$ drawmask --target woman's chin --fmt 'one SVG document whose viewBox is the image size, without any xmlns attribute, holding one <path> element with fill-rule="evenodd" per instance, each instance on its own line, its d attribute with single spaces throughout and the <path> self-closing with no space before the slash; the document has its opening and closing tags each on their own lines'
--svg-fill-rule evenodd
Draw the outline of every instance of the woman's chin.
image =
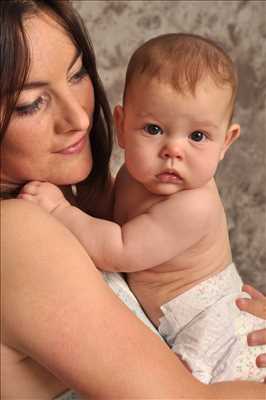
<svg viewBox="0 0 266 400">
<path fill-rule="evenodd" d="M 92 168 L 91 164 L 86 168 L 69 170 L 68 174 L 66 172 L 59 174 L 56 176 L 50 177 L 49 181 L 59 186 L 65 186 L 70 185 L 77 184 L 85 180 L 90 174 L 92 169 Z"/>
</svg>

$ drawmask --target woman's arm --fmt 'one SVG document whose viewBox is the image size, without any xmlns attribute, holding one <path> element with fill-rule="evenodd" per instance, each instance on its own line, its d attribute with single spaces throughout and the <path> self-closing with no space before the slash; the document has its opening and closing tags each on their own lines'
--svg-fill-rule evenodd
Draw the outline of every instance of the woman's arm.
<svg viewBox="0 0 266 400">
<path fill-rule="evenodd" d="M 3 337 L 6 345 L 28 356 L 37 362 L 70 387 L 92 398 L 149 398 L 248 399 L 265 399 L 265 385 L 245 382 L 239 383 L 223 383 L 206 386 L 195 380 L 178 359 L 159 338 L 155 335 L 126 308 L 108 287 L 80 244 L 69 231 L 52 217 L 34 205 L 20 200 L 9 200 L 3 202 L 1 209 L 2 215 L 2 256 L 2 283 L 5 289 L 2 308 L 4 333 Z"/>
</svg>

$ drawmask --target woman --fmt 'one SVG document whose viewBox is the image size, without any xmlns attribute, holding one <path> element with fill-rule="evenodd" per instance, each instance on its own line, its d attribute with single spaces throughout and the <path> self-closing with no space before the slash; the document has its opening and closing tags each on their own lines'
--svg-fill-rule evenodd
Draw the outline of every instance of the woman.
<svg viewBox="0 0 266 400">
<path fill-rule="evenodd" d="M 4 399 L 31 398 L 52 399 L 71 388 L 91 398 L 229 398 L 264 398 L 265 388 L 263 384 L 242 382 L 224 383 L 206 386 L 195 380 L 166 345 L 129 311 L 107 286 L 83 248 L 67 229 L 36 206 L 15 198 L 21 186 L 29 180 L 45 180 L 61 186 L 69 200 L 94 215 L 107 217 L 111 208 L 111 181 L 108 165 L 111 149 L 110 111 L 97 74 L 93 52 L 82 24 L 67 1 L 14 0 L 0 3 L 1 49 L 1 135 L 2 139 L 1 178 L 2 198 L 11 198 L 1 202 L 2 221 L 2 279 L 4 293 L 2 311 L 2 375 L 2 395 Z M 257 294 L 257 301 L 250 301 L 244 306 L 263 317 L 264 296 Z M 260 332 L 259 337 L 253 344 L 265 343 L 264 332 Z"/>
</svg>

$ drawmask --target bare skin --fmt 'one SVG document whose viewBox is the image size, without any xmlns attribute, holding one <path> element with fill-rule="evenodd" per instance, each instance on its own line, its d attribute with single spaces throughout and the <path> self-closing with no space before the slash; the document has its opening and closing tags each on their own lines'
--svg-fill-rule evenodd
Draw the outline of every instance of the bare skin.
<svg viewBox="0 0 266 400">
<path fill-rule="evenodd" d="M 2 304 L 2 366 L 2 399 L 50 399 L 58 395 L 67 388 L 72 388 L 91 399 L 128 398 L 168 398 L 230 399 L 239 397 L 243 399 L 264 399 L 265 387 L 259 384 L 235 383 L 206 386 L 196 381 L 161 340 L 146 328 L 120 301 L 106 285 L 88 254 L 68 229 L 38 207 L 21 200 L 6 200 L 1 203 L 1 234 Z M 29 79 L 35 81 L 34 88 L 23 92 L 19 102 L 20 109 L 13 115 L 2 143 L 5 156 L 1 178 L 3 185 L 16 185 L 32 179 L 48 180 L 59 185 L 71 185 L 83 179 L 89 174 L 92 162 L 87 136 L 90 132 L 94 99 L 91 82 L 87 74 L 83 75 L 81 57 L 76 58 L 75 47 L 63 30 L 48 16 L 39 15 L 28 19 L 27 37 L 32 45 L 32 59 Z M 19 112 L 25 113 L 25 109 L 29 112 L 20 119 Z M 40 81 L 46 84 L 35 86 Z"/>
<path fill-rule="evenodd" d="M 129 272 L 128 277 L 129 285 L 137 296 L 152 322 L 158 326 L 158 319 L 161 315 L 160 306 L 178 294 L 183 292 L 204 279 L 222 270 L 231 263 L 231 254 L 227 230 L 226 220 L 214 181 L 209 184 L 204 188 L 181 192 L 168 197 L 153 195 L 131 178 L 124 169 L 119 173 L 117 191 L 121 191 L 115 208 L 119 211 L 115 214 L 119 222 L 125 222 L 121 229 L 117 224 L 107 221 L 89 217 L 75 207 L 69 206 L 58 189 L 49 184 L 31 183 L 24 187 L 21 197 L 33 201 L 48 209 L 75 234 L 88 251 L 93 248 L 91 256 L 96 264 L 103 270 Z M 200 203 L 204 205 L 205 215 L 201 212 L 198 227 L 194 219 L 199 215 L 196 205 Z M 143 240 L 147 232 L 152 232 L 152 241 Z M 93 236 L 86 234 L 91 228 L 94 232 Z M 186 207 L 188 203 L 195 204 L 193 208 Z M 58 200 L 54 201 L 53 196 L 58 196 Z"/>
<path fill-rule="evenodd" d="M 246 399 L 264 399 L 265 388 L 262 384 L 245 383 L 241 384 L 235 383 L 206 386 L 196 381 L 181 363 L 177 362 L 176 356 L 129 311 L 107 287 L 85 251 L 71 233 L 55 220 L 35 206 L 19 200 L 10 200 L 2 203 L 2 229 L 6 233 L 2 245 L 3 286 L 6 290 L 3 305 L 3 345 L 6 369 L 6 374 L 3 378 L 2 399 L 11 399 L 23 398 L 32 399 L 47 399 L 57 395 L 67 387 L 71 387 L 91 398 L 181 398 L 227 399 L 239 397 Z M 125 353 L 130 361 L 126 362 Z M 131 367 L 125 369 L 125 363 Z M 39 295 L 35 296 L 37 290 Z"/>
<path fill-rule="evenodd" d="M 162 315 L 160 306 L 180 294 L 207 278 L 221 271 L 232 262 L 231 252 L 227 230 L 226 219 L 214 180 L 204 188 L 183 192 L 183 199 L 179 194 L 173 195 L 176 199 L 172 198 L 173 203 L 161 201 L 158 205 L 158 211 L 164 219 L 167 214 L 170 220 L 165 220 L 165 229 L 161 233 L 161 242 L 164 246 L 157 245 L 158 252 L 162 254 L 162 247 L 168 246 L 169 240 L 167 233 L 167 227 L 174 226 L 180 226 L 180 233 L 177 229 L 172 235 L 176 242 L 170 245 L 177 252 L 175 256 L 153 268 L 128 274 L 127 279 L 131 288 L 138 298 L 154 324 L 158 326 L 159 319 Z M 127 175 L 118 179 L 117 192 L 121 191 L 116 209 L 118 221 L 122 211 L 131 219 L 132 206 L 125 200 L 125 193 L 128 193 L 129 187 L 134 191 L 133 187 L 138 186 L 135 190 L 139 194 L 146 191 L 124 171 L 119 175 Z M 137 202 L 134 212 L 134 217 L 153 210 L 155 216 L 157 211 L 154 205 L 144 210 L 142 205 Z M 202 202 L 205 206 L 201 210 L 201 219 L 197 219 L 197 204 Z M 187 215 L 186 211 L 189 202 L 193 206 L 193 215 Z M 123 179 L 129 180 L 131 185 L 123 187 Z M 178 248 L 178 243 L 182 243 L 184 250 Z M 152 240 L 156 247 L 156 239 L 152 234 Z M 144 225 L 144 230 L 149 233 L 149 227 Z M 128 195 L 129 200 L 136 197 Z M 149 196 L 151 200 L 156 196 Z M 184 233 L 184 226 L 188 229 Z M 191 225 L 186 221 L 191 220 Z"/>
<path fill-rule="evenodd" d="M 226 268 L 232 261 L 225 214 L 213 177 L 218 165 L 231 145 L 240 135 L 240 127 L 236 124 L 228 125 L 230 110 L 231 89 L 227 86 L 219 88 L 209 76 L 199 82 L 194 96 L 190 93 L 181 94 L 169 85 L 147 77 L 142 77 L 128 86 L 124 107 L 117 106 L 114 113 L 120 146 L 125 150 L 125 164 L 121 169 L 116 179 L 114 219 L 119 225 L 93 219 L 68 206 L 63 197 L 45 185 L 30 183 L 24 187 L 21 197 L 36 202 L 51 212 L 73 232 L 87 249 L 95 249 L 91 256 L 98 267 L 104 270 L 127 272 L 129 285 L 140 301 L 149 317 L 157 327 L 161 313 L 160 306 L 201 281 Z M 86 232 L 91 229 L 95 230 L 95 237 L 87 236 Z M 140 99 L 138 94 L 143 91 L 144 86 L 145 90 Z"/>
<path fill-rule="evenodd" d="M 213 275 L 225 269 L 232 261 L 226 218 L 213 176 L 218 164 L 227 150 L 239 135 L 239 126 L 235 124 L 228 127 L 228 106 L 230 94 L 227 89 L 216 88 L 209 80 L 200 83 L 196 98 L 188 94 L 185 98 L 169 87 L 153 81 L 146 88 L 147 98 L 136 101 L 139 87 L 130 90 L 132 100 L 127 99 L 124 111 L 117 107 L 116 116 L 120 143 L 125 149 L 126 161 L 116 179 L 114 218 L 119 224 L 90 217 L 71 205 L 64 198 L 58 188 L 48 183 L 32 182 L 26 185 L 20 194 L 21 198 L 35 202 L 57 218 L 72 231 L 84 246 L 97 266 L 102 270 L 127 272 L 127 279 L 130 287 L 136 295 L 153 324 L 158 326 L 161 315 L 161 305 Z M 191 132 L 206 132 L 204 125 L 211 126 L 208 137 L 199 143 L 191 136 Z M 208 114 L 207 122 L 199 122 L 197 103 L 201 105 L 200 115 Z M 174 102 L 178 103 L 173 112 L 170 106 Z M 152 117 L 156 119 L 156 125 L 149 122 Z M 176 118 L 177 109 L 180 113 L 180 118 Z M 195 112 L 187 115 L 189 108 Z M 219 99 L 221 107 L 215 107 Z M 151 108 L 149 99 L 153 99 Z M 213 96 L 217 101 L 210 101 Z M 87 233 L 93 231 L 93 236 Z"/>
</svg>

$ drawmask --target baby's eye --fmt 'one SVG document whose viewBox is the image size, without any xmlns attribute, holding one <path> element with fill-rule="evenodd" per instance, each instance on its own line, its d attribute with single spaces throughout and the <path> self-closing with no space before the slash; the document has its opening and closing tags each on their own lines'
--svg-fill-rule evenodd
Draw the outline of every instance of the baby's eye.
<svg viewBox="0 0 266 400">
<path fill-rule="evenodd" d="M 193 141 L 198 142 L 202 142 L 206 140 L 207 138 L 206 134 L 202 133 L 204 132 L 199 131 L 195 131 L 190 134 L 190 139 Z"/>
<path fill-rule="evenodd" d="M 147 124 L 146 126 L 145 124 L 144 131 L 150 134 L 151 135 L 155 135 L 162 134 L 163 132 L 161 128 L 157 125 L 153 124 Z"/>
</svg>

